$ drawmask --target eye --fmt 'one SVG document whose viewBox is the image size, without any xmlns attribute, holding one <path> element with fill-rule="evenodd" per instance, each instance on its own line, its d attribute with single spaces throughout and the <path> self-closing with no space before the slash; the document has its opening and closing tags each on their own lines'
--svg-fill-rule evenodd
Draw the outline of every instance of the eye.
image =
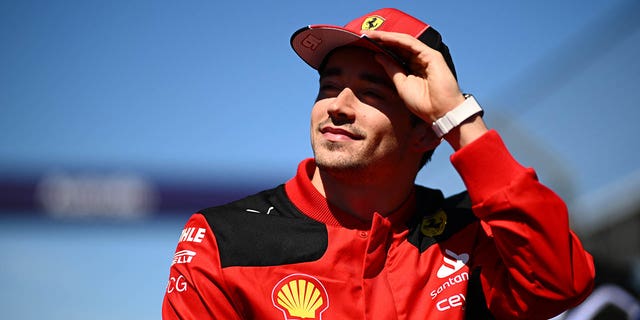
<svg viewBox="0 0 640 320">
<path fill-rule="evenodd" d="M 372 105 L 377 105 L 383 102 L 387 101 L 389 93 L 383 88 L 379 88 L 374 86 L 375 87 L 367 87 L 362 89 L 358 94 L 359 99 Z"/>
<path fill-rule="evenodd" d="M 372 90 L 368 89 L 369 90 L 366 90 L 362 93 L 364 97 L 372 98 L 382 100 L 380 99 L 384 99 L 384 97 L 380 92 L 376 90 Z"/>
<path fill-rule="evenodd" d="M 335 85 L 331 84 L 324 84 L 320 86 L 320 91 L 338 91 L 338 89 Z"/>
<path fill-rule="evenodd" d="M 341 90 L 341 88 L 336 85 L 335 84 L 330 82 L 325 82 L 327 83 L 321 83 L 320 86 L 318 94 L 318 98 L 325 98 L 334 97 L 338 96 Z"/>
</svg>

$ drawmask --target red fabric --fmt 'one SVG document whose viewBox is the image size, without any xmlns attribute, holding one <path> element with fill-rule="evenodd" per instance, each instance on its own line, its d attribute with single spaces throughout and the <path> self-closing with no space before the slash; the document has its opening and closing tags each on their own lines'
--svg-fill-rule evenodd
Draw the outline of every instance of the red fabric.
<svg viewBox="0 0 640 320">
<path fill-rule="evenodd" d="M 274 266 L 244 267 L 221 267 L 216 239 L 203 216 L 196 213 L 187 223 L 185 231 L 205 229 L 201 243 L 193 233 L 182 236 L 176 251 L 190 250 L 196 254 L 189 263 L 174 263 L 170 270 L 170 279 L 162 309 L 163 319 L 463 319 L 470 274 L 477 267 L 481 268 L 481 283 L 488 307 L 497 319 L 546 319 L 582 301 L 590 291 L 593 284 L 594 270 L 592 259 L 569 228 L 566 208 L 561 199 L 537 181 L 534 172 L 519 165 L 509 154 L 496 132 L 490 132 L 452 156 L 452 162 L 463 178 L 473 201 L 473 210 L 480 220 L 467 226 L 455 235 L 430 247 L 422 253 L 406 239 L 408 232 L 403 221 L 414 206 L 412 200 L 388 219 L 376 213 L 370 225 L 357 224 L 327 204 L 325 199 L 314 189 L 309 180 L 313 162 L 308 160 L 301 163 L 297 176 L 286 184 L 286 191 L 295 206 L 308 216 L 326 224 L 329 241 L 327 251 L 316 261 Z M 277 297 L 283 287 L 292 285 L 316 293 L 314 313 L 305 315 L 291 315 Z"/>
</svg>

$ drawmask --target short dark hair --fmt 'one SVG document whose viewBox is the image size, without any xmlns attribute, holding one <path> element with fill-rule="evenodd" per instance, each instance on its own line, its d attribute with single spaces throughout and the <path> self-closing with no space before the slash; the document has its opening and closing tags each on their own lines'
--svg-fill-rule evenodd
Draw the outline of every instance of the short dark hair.
<svg viewBox="0 0 640 320">
<path fill-rule="evenodd" d="M 435 151 L 436 148 L 432 148 L 434 149 L 429 150 L 424 153 L 423 154 L 418 167 L 418 171 L 422 169 L 425 165 L 427 163 L 431 160 L 432 156 Z M 414 127 L 421 123 L 425 123 L 425 121 L 416 115 L 412 113 L 411 116 L 411 125 Z"/>
</svg>

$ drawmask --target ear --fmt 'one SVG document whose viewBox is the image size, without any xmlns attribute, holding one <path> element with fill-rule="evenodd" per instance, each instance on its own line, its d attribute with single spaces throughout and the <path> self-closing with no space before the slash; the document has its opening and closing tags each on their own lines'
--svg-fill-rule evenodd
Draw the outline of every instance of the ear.
<svg viewBox="0 0 640 320">
<path fill-rule="evenodd" d="M 422 122 L 417 123 L 413 129 L 412 145 L 412 149 L 417 152 L 422 154 L 423 153 L 434 149 L 441 143 L 441 139 L 437 137 L 435 133 L 431 128 L 426 122 L 420 121 Z"/>
</svg>

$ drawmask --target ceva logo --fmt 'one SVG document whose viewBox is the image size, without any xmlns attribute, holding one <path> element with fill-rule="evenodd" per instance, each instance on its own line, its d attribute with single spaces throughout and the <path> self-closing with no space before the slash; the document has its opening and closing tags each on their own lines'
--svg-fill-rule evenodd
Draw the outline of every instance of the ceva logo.
<svg viewBox="0 0 640 320">
<path fill-rule="evenodd" d="M 446 255 L 447 256 L 443 257 L 444 261 L 443 265 L 439 269 L 437 272 L 437 278 L 446 278 L 458 271 L 464 266 L 465 266 L 469 259 L 469 255 L 467 253 L 457 254 L 447 249 L 445 249 Z"/>
</svg>

